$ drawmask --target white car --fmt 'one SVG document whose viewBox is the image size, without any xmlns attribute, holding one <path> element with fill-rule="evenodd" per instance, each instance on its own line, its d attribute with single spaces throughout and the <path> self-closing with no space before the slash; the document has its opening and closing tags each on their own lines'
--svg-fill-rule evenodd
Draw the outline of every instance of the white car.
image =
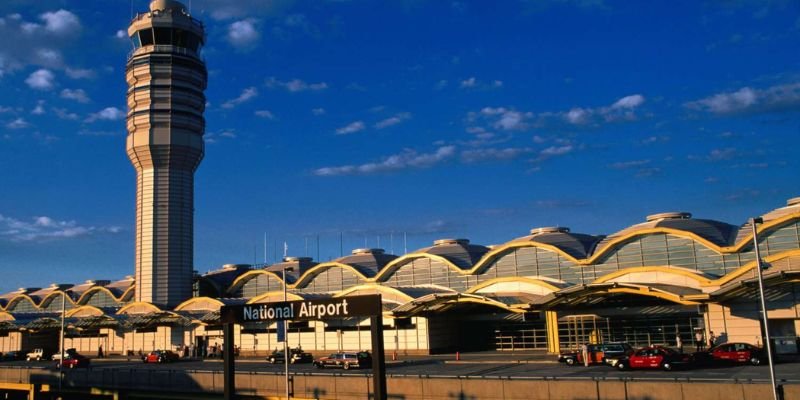
<svg viewBox="0 0 800 400">
<path fill-rule="evenodd" d="M 44 349 L 41 348 L 37 348 L 26 354 L 26 361 L 31 361 L 33 360 L 40 361 L 44 358 Z"/>
<path fill-rule="evenodd" d="M 69 356 L 77 353 L 76 349 L 72 348 L 68 349 L 66 349 L 64 353 L 69 357 Z M 61 357 L 61 352 L 57 352 L 53 354 L 51 359 L 54 361 L 60 361 Z"/>
</svg>

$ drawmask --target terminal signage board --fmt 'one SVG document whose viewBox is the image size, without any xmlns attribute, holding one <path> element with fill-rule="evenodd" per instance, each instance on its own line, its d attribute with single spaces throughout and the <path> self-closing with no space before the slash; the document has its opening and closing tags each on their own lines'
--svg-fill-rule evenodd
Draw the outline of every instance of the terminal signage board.
<svg viewBox="0 0 800 400">
<path fill-rule="evenodd" d="M 221 323 L 238 323 L 280 321 L 290 320 L 295 321 L 336 319 L 354 317 L 369 317 L 378 315 L 382 312 L 380 296 L 376 295 L 349 296 L 348 297 L 282 302 L 260 303 L 230 306 L 222 306 L 221 311 Z"/>
</svg>

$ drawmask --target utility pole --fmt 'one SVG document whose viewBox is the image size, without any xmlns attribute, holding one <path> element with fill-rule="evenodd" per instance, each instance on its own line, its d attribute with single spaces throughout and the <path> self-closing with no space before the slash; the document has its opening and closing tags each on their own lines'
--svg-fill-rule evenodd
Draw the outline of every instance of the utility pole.
<svg viewBox="0 0 800 400">
<path fill-rule="evenodd" d="M 780 400 L 778 386 L 776 380 L 771 341 L 769 331 L 767 310 L 764 289 L 762 272 L 763 268 L 758 243 L 757 229 L 756 224 L 763 223 L 763 218 L 751 218 L 750 222 L 752 228 L 753 242 L 756 259 L 756 265 L 758 281 L 759 294 L 764 332 L 764 341 L 767 352 L 773 396 L 774 400 Z"/>
</svg>

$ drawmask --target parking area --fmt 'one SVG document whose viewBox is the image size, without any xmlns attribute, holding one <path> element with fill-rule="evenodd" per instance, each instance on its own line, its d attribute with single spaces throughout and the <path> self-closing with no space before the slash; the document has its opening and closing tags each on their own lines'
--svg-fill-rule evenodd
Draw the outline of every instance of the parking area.
<svg viewBox="0 0 800 400">
<path fill-rule="evenodd" d="M 497 353 L 468 354 L 457 361 L 453 355 L 443 356 L 421 356 L 387 362 L 387 373 L 392 376 L 471 377 L 506 377 L 544 379 L 621 379 L 644 380 L 677 380 L 682 381 L 699 380 L 722 381 L 765 381 L 769 379 L 769 370 L 767 366 L 734 365 L 721 365 L 712 367 L 681 369 L 672 371 L 652 370 L 636 370 L 620 371 L 611 367 L 602 365 L 588 366 L 569 366 L 556 362 L 553 356 L 532 353 L 511 356 Z M 120 369 L 222 371 L 223 367 L 221 360 L 185 360 L 164 364 L 144 364 L 138 359 L 109 358 L 92 360 L 91 370 Z M 283 372 L 283 364 L 270 364 L 265 359 L 237 359 L 236 368 L 238 372 L 271 373 L 279 374 Z M 319 369 L 310 364 L 294 364 L 289 367 L 291 374 L 311 375 L 320 374 L 371 374 L 371 369 Z M 800 383 L 800 363 L 792 361 L 776 364 L 776 374 L 780 381 Z M 54 368 L 55 361 L 12 361 L 0 363 L 0 368 Z"/>
</svg>

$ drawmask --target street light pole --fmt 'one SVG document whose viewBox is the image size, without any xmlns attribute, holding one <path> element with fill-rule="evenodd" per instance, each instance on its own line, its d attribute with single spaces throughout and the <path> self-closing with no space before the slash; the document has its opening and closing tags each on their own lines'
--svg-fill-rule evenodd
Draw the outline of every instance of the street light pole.
<svg viewBox="0 0 800 400">
<path fill-rule="evenodd" d="M 289 400 L 290 393 L 289 386 L 289 359 L 288 336 L 288 329 L 287 331 L 288 320 L 282 321 L 283 328 L 284 350 L 285 378 L 285 391 L 286 399 Z M 284 302 L 288 302 L 287 293 L 287 287 L 286 272 L 294 269 L 289 267 L 282 269 L 283 289 L 283 298 Z"/>
<path fill-rule="evenodd" d="M 63 290 L 62 293 L 61 321 L 60 342 L 60 348 L 59 371 L 59 394 L 62 390 L 63 372 L 63 363 L 65 355 L 64 353 L 65 331 L 65 314 L 66 298 L 66 294 Z"/>
<path fill-rule="evenodd" d="M 764 340 L 767 351 L 773 397 L 774 400 L 779 399 L 772 353 L 772 346 L 769 332 L 767 310 L 764 289 L 762 271 L 762 261 L 759 249 L 756 224 L 764 223 L 762 218 L 751 218 L 750 223 L 751 223 L 754 248 L 756 259 L 756 264 L 761 308 L 765 339 Z"/>
</svg>

